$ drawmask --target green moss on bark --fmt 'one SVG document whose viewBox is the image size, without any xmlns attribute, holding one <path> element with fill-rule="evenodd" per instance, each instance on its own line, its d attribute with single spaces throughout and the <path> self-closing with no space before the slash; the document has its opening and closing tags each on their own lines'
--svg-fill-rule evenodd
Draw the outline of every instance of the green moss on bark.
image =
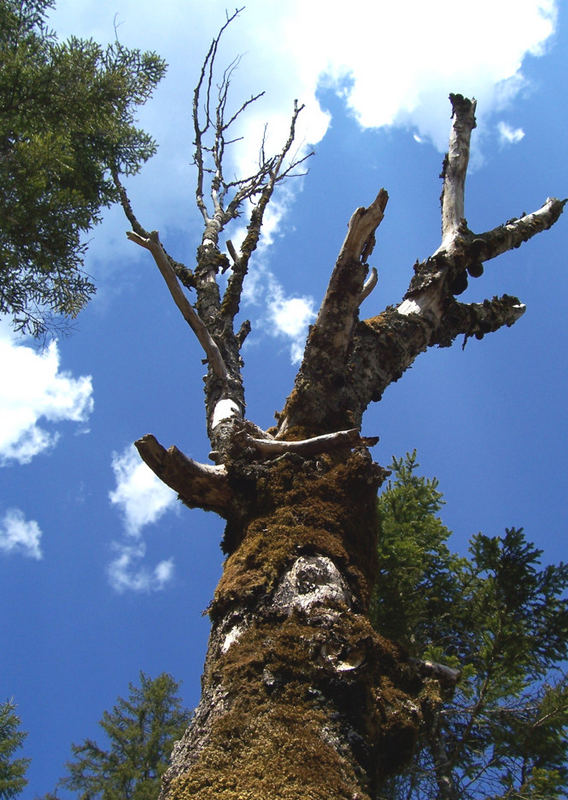
<svg viewBox="0 0 568 800">
<path fill-rule="evenodd" d="M 261 594 L 270 594 L 286 566 L 300 554 L 319 553 L 330 557 L 346 573 L 356 597 L 367 607 L 376 569 L 376 492 L 386 472 L 372 462 L 367 450 L 354 450 L 305 461 L 292 457 L 283 457 L 263 466 L 255 477 L 254 496 L 254 512 L 244 523 L 240 522 L 241 542 L 227 560 L 212 606 L 213 617 L 223 612 L 227 605 L 236 603 L 247 605 Z M 248 478 L 239 475 L 239 464 L 232 466 L 232 480 L 242 482 Z"/>
<path fill-rule="evenodd" d="M 189 771 L 171 783 L 167 800 L 241 800 L 245 798 L 290 800 L 356 798 L 363 800 L 371 795 L 371 784 L 398 766 L 411 753 L 420 723 L 420 707 L 409 698 L 417 693 L 416 677 L 400 668 L 402 652 L 374 632 L 365 616 L 350 613 L 337 616 L 336 623 L 306 619 L 300 612 L 287 618 L 249 627 L 216 663 L 206 680 L 231 689 L 232 705 L 213 725 L 208 742 Z M 355 651 L 359 654 L 361 665 L 345 672 L 337 672 L 337 660 Z"/>
<path fill-rule="evenodd" d="M 237 522 L 229 556 L 211 608 L 214 631 L 203 680 L 205 702 L 194 733 L 188 737 L 184 763 L 167 779 L 166 800 L 300 800 L 368 800 L 384 777 L 400 768 L 411 755 L 425 712 L 436 703 L 435 693 L 425 697 L 423 680 L 408 665 L 405 651 L 375 633 L 366 614 L 376 571 L 376 491 L 386 472 L 373 463 L 366 448 L 342 451 L 307 460 L 290 454 L 268 461 L 251 461 L 247 453 L 227 465 L 233 486 L 240 486 L 248 504 Z M 307 601 L 300 584 L 286 583 L 299 557 L 331 560 L 343 591 L 322 593 L 323 600 Z"/>
</svg>

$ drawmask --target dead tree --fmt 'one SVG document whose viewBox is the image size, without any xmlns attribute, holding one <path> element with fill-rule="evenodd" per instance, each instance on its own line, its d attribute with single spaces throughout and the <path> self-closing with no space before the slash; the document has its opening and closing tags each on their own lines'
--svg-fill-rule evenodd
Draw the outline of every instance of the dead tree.
<svg viewBox="0 0 568 800">
<path fill-rule="evenodd" d="M 132 229 L 127 236 L 151 252 L 174 300 L 202 346 L 207 365 L 205 403 L 213 466 L 193 461 L 174 446 L 166 449 L 150 434 L 135 443 L 144 462 L 189 506 L 215 511 L 226 520 L 223 546 L 227 556 L 222 577 L 209 607 L 212 629 L 202 682 L 202 698 L 187 733 L 177 745 L 161 791 L 163 800 L 368 799 L 386 776 L 396 771 L 411 755 L 418 730 L 433 723 L 445 693 L 456 683 L 457 672 L 432 664 L 419 663 L 374 631 L 367 616 L 376 565 L 376 496 L 386 471 L 372 460 L 368 447 L 375 442 L 360 435 L 363 411 L 429 347 L 450 345 L 459 336 L 478 338 L 516 322 L 526 309 L 516 297 L 505 295 L 474 304 L 457 301 L 470 278 L 480 278 L 485 263 L 555 224 L 565 202 L 549 198 L 540 209 L 479 234 L 469 230 L 464 213 L 464 190 L 471 134 L 475 126 L 475 101 L 451 94 L 452 120 L 449 150 L 443 165 L 442 239 L 438 250 L 416 265 L 402 302 L 369 319 L 359 319 L 359 306 L 377 281 L 368 264 L 389 197 L 383 188 L 369 206 L 354 210 L 315 323 L 311 328 L 295 383 L 273 428 L 264 430 L 245 418 L 241 349 L 251 324 L 235 325 L 246 271 L 260 236 L 264 214 L 278 184 L 295 173 L 301 160 L 290 158 L 300 106 L 294 106 L 288 138 L 279 154 L 269 157 L 262 146 L 258 170 L 248 177 L 228 180 L 224 171 L 226 149 L 231 143 L 231 127 L 255 96 L 230 115 L 226 108 L 233 64 L 215 85 L 214 64 L 223 28 L 210 47 L 194 95 L 196 202 L 205 226 L 193 270 L 175 261 L 165 250 L 156 231 L 144 230 L 133 213 L 124 189 L 117 183 Z M 227 225 L 249 207 L 247 234 L 238 250 L 229 240 L 223 253 L 219 238 Z M 222 293 L 217 277 L 227 271 L 229 278 Z"/>
</svg>

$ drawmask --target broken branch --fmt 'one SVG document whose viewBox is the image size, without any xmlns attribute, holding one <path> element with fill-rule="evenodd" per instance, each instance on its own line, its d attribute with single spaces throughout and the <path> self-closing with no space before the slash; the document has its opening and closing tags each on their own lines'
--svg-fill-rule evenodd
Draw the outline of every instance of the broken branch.
<svg viewBox="0 0 568 800">
<path fill-rule="evenodd" d="M 134 443 L 142 459 L 147 465 L 165 484 L 178 493 L 180 499 L 191 508 L 197 507 L 214 511 L 224 517 L 228 515 L 233 499 L 227 476 L 227 472 L 224 466 L 212 466 L 199 463 L 188 457 L 173 445 L 167 451 L 152 434 L 147 434 Z"/>
<path fill-rule="evenodd" d="M 374 244 L 374 234 L 384 217 L 384 213 L 388 200 L 388 193 L 382 187 L 375 199 L 368 208 L 360 207 L 354 212 L 348 224 L 348 232 L 341 249 L 338 260 L 349 259 L 359 260 L 364 255 L 366 260 L 371 254 Z"/>
<path fill-rule="evenodd" d="M 441 198 L 442 214 L 442 247 L 446 247 L 448 243 L 465 224 L 465 204 L 464 200 L 466 175 L 469 158 L 471 132 L 476 126 L 475 114 L 476 106 L 476 101 L 465 98 L 459 94 L 450 94 L 453 121 L 449 141 L 449 148 L 444 163 L 442 175 L 444 181 Z"/>
</svg>

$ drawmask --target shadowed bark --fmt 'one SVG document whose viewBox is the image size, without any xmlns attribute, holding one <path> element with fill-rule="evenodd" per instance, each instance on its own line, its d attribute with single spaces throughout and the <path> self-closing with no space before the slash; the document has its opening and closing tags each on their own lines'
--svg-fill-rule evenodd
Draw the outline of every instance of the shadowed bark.
<svg viewBox="0 0 568 800">
<path fill-rule="evenodd" d="M 202 682 L 202 697 L 189 729 L 176 747 L 162 787 L 162 800 L 242 800 L 246 798 L 293 800 L 368 800 L 385 777 L 399 770 L 410 757 L 419 731 L 434 730 L 442 701 L 458 680 L 459 671 L 409 658 L 402 648 L 375 633 L 366 614 L 376 573 L 376 493 L 387 472 L 372 460 L 369 450 L 378 438 L 360 436 L 363 413 L 430 346 L 448 346 L 460 335 L 477 338 L 514 323 L 526 309 L 519 299 L 506 295 L 470 305 L 456 301 L 470 277 L 481 277 L 484 263 L 555 224 L 565 202 L 549 198 L 541 209 L 482 233 L 470 232 L 465 217 L 465 186 L 471 133 L 475 126 L 475 102 L 453 94 L 449 152 L 443 166 L 442 237 L 438 250 L 415 266 L 401 303 L 361 321 L 358 308 L 377 283 L 376 269 L 369 267 L 377 229 L 386 211 L 388 192 L 381 188 L 372 204 L 354 211 L 292 389 L 275 428 L 266 432 L 246 418 L 240 350 L 251 323 L 234 326 L 249 262 L 260 237 L 265 211 L 279 183 L 293 175 L 307 155 L 290 156 L 301 106 L 294 104 L 288 137 L 277 155 L 267 156 L 262 142 L 257 173 L 228 181 L 224 171 L 233 123 L 259 95 L 254 95 L 227 117 L 227 97 L 234 63 L 216 80 L 214 64 L 221 36 L 236 11 L 211 44 L 193 97 L 197 204 L 205 225 L 193 268 L 176 263 L 165 251 L 156 232 L 148 233 L 136 220 L 123 187 L 118 187 L 132 228 L 128 238 L 150 251 L 167 284 L 169 292 L 204 350 L 206 423 L 214 466 L 198 464 L 174 447 L 167 450 L 149 433 L 136 443 L 143 461 L 189 505 L 215 511 L 226 520 L 223 546 L 228 558 L 209 610 L 212 629 Z M 248 208 L 247 233 L 239 249 L 230 240 L 222 253 L 218 238 L 227 225 Z M 222 294 L 217 276 L 230 273 Z"/>
</svg>

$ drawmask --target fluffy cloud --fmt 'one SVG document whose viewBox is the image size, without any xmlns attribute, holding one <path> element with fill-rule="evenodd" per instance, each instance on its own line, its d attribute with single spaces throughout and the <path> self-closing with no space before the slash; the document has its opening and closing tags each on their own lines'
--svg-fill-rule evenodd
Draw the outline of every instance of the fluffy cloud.
<svg viewBox="0 0 568 800">
<path fill-rule="evenodd" d="M 121 593 L 127 591 L 144 592 L 157 591 L 161 590 L 169 583 L 173 576 L 174 566 L 172 559 L 164 560 L 160 562 L 151 570 L 141 563 L 146 553 L 146 548 L 144 542 L 139 542 L 130 545 L 115 543 L 114 548 L 117 554 L 108 566 L 108 575 L 110 584 L 116 591 Z"/>
<path fill-rule="evenodd" d="M 280 284 L 273 284 L 271 288 L 271 299 L 269 303 L 268 313 L 274 334 L 291 339 L 290 350 L 291 363 L 301 362 L 308 326 L 315 318 L 314 300 L 310 297 L 286 297 Z"/>
<path fill-rule="evenodd" d="M 522 63 L 526 55 L 540 56 L 556 24 L 556 3 L 550 0 L 478 0 L 473 14 L 469 5 L 448 0 L 420 3 L 409 0 L 396 3 L 371 3 L 364 0 L 354 0 L 348 13 L 326 14 L 324 2 L 301 3 L 302 24 L 296 27 L 291 20 L 283 36 L 295 37 L 295 56 L 301 60 L 301 70 L 315 73 L 331 87 L 342 92 L 348 106 L 364 128 L 401 124 L 416 128 L 419 134 L 427 137 L 441 150 L 446 149 L 448 122 L 447 94 L 453 90 L 479 99 L 479 121 L 482 126 L 487 115 L 511 101 L 523 86 Z"/>
<path fill-rule="evenodd" d="M 137 537 L 144 526 L 155 522 L 168 510 L 175 507 L 176 495 L 173 491 L 159 480 L 140 458 L 134 446 L 130 445 L 120 454 L 114 453 L 112 459 L 112 468 L 114 472 L 116 483 L 116 488 L 108 494 L 112 504 L 118 507 L 122 514 L 127 534 Z"/>
<path fill-rule="evenodd" d="M 176 494 L 161 482 L 141 460 L 134 446 L 130 445 L 121 454 L 113 453 L 112 464 L 117 487 L 109 493 L 110 500 L 120 511 L 129 540 L 112 543 L 116 554 L 108 568 L 108 575 L 111 586 L 118 592 L 131 591 L 146 592 L 162 590 L 173 576 L 174 564 L 172 559 L 160 561 L 152 570 L 143 563 L 146 553 L 146 546 L 141 537 L 142 528 L 157 521 L 168 511 L 176 508 Z"/>
<path fill-rule="evenodd" d="M 517 143 L 523 139 L 526 133 L 520 128 L 514 129 L 503 121 L 500 121 L 497 126 L 500 138 L 501 144 L 510 143 Z"/>
<path fill-rule="evenodd" d="M 69 372 L 61 370 L 57 342 L 52 341 L 47 349 L 39 351 L 17 341 L 6 324 L 2 323 L 0 327 L 0 366 L 2 377 L 0 384 L 0 466 L 15 461 L 24 464 L 30 462 L 35 455 L 54 446 L 60 434 L 44 427 L 44 423 L 59 423 L 64 421 L 85 422 L 93 410 L 92 381 L 90 376 L 73 377 Z"/>
<path fill-rule="evenodd" d="M 0 551 L 10 554 L 15 553 L 39 560 L 43 557 L 40 544 L 42 533 L 37 522 L 33 520 L 26 520 L 22 511 L 16 508 L 11 508 L 6 511 L 0 522 Z"/>
</svg>

